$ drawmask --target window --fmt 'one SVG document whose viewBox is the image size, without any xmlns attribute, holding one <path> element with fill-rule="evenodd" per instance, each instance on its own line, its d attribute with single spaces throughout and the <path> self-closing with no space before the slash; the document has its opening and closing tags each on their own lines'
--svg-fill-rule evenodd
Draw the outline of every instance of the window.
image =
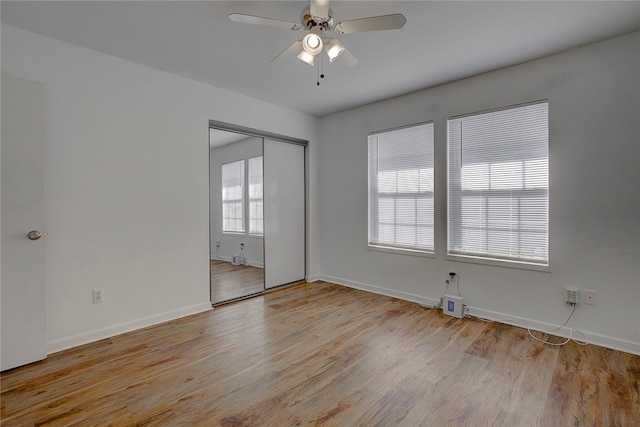
<svg viewBox="0 0 640 427">
<path fill-rule="evenodd" d="M 548 102 L 545 101 L 501 110 L 448 119 L 448 254 L 548 265 Z"/>
<path fill-rule="evenodd" d="M 236 233 L 244 233 L 248 229 L 250 234 L 263 235 L 263 177 L 262 156 L 247 159 L 247 177 L 245 177 L 245 159 L 222 165 L 222 206 L 223 232 Z M 245 178 L 248 182 L 248 189 L 245 189 Z M 247 206 L 245 200 L 248 200 L 248 212 L 244 212 Z"/>
<path fill-rule="evenodd" d="M 263 234 L 263 167 L 262 156 L 248 159 L 249 202 L 249 233 L 261 235 Z"/>
<path fill-rule="evenodd" d="M 222 165 L 222 215 L 223 223 L 222 232 L 236 232 L 240 233 L 245 231 L 244 222 L 244 160 L 233 162 Z"/>
<path fill-rule="evenodd" d="M 434 246 L 434 215 L 433 122 L 378 133 L 370 135 L 368 139 L 369 149 L 369 246 L 386 248 L 433 252 Z"/>
</svg>

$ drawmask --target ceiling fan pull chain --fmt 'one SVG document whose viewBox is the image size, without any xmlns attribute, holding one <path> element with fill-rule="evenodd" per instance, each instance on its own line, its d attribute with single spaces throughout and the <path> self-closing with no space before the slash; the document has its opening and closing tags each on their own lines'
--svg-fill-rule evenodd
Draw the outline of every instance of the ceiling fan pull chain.
<svg viewBox="0 0 640 427">
<path fill-rule="evenodd" d="M 317 78 L 317 86 L 320 86 L 320 79 L 324 79 L 325 75 L 324 74 L 324 57 L 322 56 L 320 56 L 320 63 L 319 63 L 317 68 L 317 72 L 319 76 Z"/>
</svg>

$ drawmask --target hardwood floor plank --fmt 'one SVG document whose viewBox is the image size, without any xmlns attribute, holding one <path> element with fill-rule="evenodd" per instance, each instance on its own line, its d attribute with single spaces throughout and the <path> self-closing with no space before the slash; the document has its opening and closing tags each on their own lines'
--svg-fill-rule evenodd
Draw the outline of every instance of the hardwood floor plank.
<svg viewBox="0 0 640 427">
<path fill-rule="evenodd" d="M 51 426 L 88 425 L 290 426 L 427 425 L 563 426 L 567 425 L 640 426 L 640 393 L 639 389 L 640 357 L 593 346 L 549 347 L 529 339 L 525 330 L 501 324 L 454 318 L 409 302 L 322 282 L 298 285 L 244 301 L 218 307 L 210 311 L 54 354 L 46 360 L 0 374 L 2 426 L 47 425 Z"/>
<path fill-rule="evenodd" d="M 357 420 L 356 425 L 379 426 L 394 426 L 399 424 L 407 415 L 415 403 L 425 392 L 422 379 L 410 375 L 405 376 L 390 389 L 377 401 L 367 409 L 363 415 Z"/>
<path fill-rule="evenodd" d="M 562 349 L 549 391 L 543 417 L 543 422 L 558 426 L 570 424 L 584 425 L 631 426 L 640 425 L 640 407 L 634 399 L 633 384 L 638 382 L 638 372 L 625 372 L 625 359 L 629 358 L 636 363 L 639 357 L 628 355 L 612 350 L 599 347 L 583 346 L 571 343 Z"/>
<path fill-rule="evenodd" d="M 632 408 L 636 408 L 636 417 L 640 419 L 640 398 L 640 357 L 639 357 L 625 353 L 622 354 L 626 368 L 626 376 L 629 380 L 629 391 L 628 400 L 630 401 Z"/>
<path fill-rule="evenodd" d="M 524 420 L 535 425 L 539 424 L 539 410 L 529 410 L 529 408 L 541 408 L 545 402 L 545 396 L 551 382 L 553 369 L 555 365 L 559 350 L 552 347 L 546 347 L 542 344 L 530 339 L 525 329 L 499 324 L 491 328 L 494 332 L 490 341 L 494 350 L 482 355 L 491 362 L 486 366 L 483 376 L 478 380 L 482 387 L 474 387 L 478 403 L 482 404 L 486 398 L 482 397 L 484 390 L 491 390 L 495 407 L 499 409 L 504 417 L 503 423 L 516 425 Z M 517 402 L 528 402 L 528 406 L 523 408 L 513 404 Z"/>
<path fill-rule="evenodd" d="M 264 269 L 246 265 L 232 265 L 229 261 L 214 260 L 210 260 L 210 278 L 211 300 L 214 304 L 254 294 L 264 290 Z"/>
</svg>

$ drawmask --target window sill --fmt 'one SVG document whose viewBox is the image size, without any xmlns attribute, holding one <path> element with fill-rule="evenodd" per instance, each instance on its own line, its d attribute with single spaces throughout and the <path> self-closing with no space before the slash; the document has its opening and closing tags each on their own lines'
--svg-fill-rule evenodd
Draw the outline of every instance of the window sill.
<svg viewBox="0 0 640 427">
<path fill-rule="evenodd" d="M 429 252 L 417 250 L 406 249 L 392 248 L 380 246 L 376 246 L 368 245 L 367 250 L 379 252 L 392 253 L 392 254 L 405 255 L 420 257 L 431 258 L 435 258 L 435 254 L 433 252 Z"/>
<path fill-rule="evenodd" d="M 264 235 L 262 234 L 258 234 L 242 232 L 222 232 L 221 235 L 224 236 L 238 238 L 248 238 L 259 239 L 263 239 Z"/>
<path fill-rule="evenodd" d="M 458 255 L 446 254 L 445 259 L 449 261 L 470 263 L 490 266 L 517 269 L 537 271 L 550 273 L 551 271 L 550 265 L 546 265 L 523 262 L 502 260 L 498 259 Z"/>
<path fill-rule="evenodd" d="M 222 231 L 222 236 L 239 237 L 243 237 L 247 234 L 244 232 L 236 232 Z"/>
</svg>

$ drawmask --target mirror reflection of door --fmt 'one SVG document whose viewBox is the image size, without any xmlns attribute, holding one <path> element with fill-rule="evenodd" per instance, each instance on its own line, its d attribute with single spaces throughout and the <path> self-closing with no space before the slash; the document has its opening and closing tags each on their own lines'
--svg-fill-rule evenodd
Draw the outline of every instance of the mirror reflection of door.
<svg viewBox="0 0 640 427">
<path fill-rule="evenodd" d="M 236 133 L 210 129 L 210 206 L 211 302 L 216 304 L 252 295 L 264 291 L 264 244 L 263 207 L 263 138 Z"/>
</svg>

